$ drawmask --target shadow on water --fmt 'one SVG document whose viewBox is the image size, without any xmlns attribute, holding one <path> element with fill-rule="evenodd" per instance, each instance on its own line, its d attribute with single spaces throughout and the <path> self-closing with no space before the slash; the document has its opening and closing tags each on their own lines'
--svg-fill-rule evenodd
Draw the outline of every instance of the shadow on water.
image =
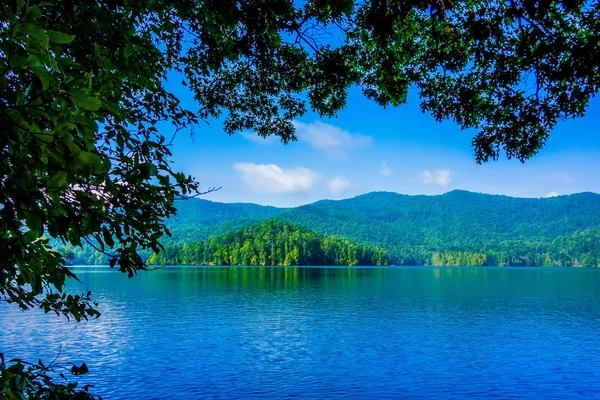
<svg viewBox="0 0 600 400">
<path fill-rule="evenodd" d="M 179 292 L 192 291 L 200 293 L 206 291 L 243 289 L 252 291 L 271 290 L 297 291 L 316 287 L 324 291 L 335 291 L 352 295 L 356 292 L 384 293 L 389 292 L 399 296 L 456 297 L 469 297 L 542 296 L 546 293 L 552 296 L 599 297 L 600 293 L 600 271 L 593 269 L 559 268 L 483 267 L 414 267 L 350 267 L 346 268 L 308 267 L 183 267 L 167 267 L 144 273 L 132 280 L 118 275 L 106 267 L 84 268 L 74 268 L 75 273 L 85 272 L 82 276 L 83 288 L 105 287 L 110 280 L 114 288 L 154 290 L 172 286 Z"/>
</svg>

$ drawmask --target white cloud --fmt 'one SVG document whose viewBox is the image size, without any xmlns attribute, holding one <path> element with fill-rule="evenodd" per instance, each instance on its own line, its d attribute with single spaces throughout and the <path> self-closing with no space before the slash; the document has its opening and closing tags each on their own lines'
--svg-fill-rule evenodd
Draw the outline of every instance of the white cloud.
<svg viewBox="0 0 600 400">
<path fill-rule="evenodd" d="M 245 139 L 252 142 L 264 145 L 269 145 L 277 143 L 279 138 L 275 135 L 271 135 L 266 137 L 259 136 L 258 134 L 250 132 L 240 132 L 241 136 Z"/>
<path fill-rule="evenodd" d="M 560 195 L 557 192 L 553 191 L 548 193 L 547 193 L 545 197 L 547 198 L 556 197 Z"/>
<path fill-rule="evenodd" d="M 543 176 L 542 179 L 546 181 L 550 181 L 554 183 L 570 184 L 574 182 L 575 180 L 573 177 L 566 173 L 562 172 L 554 172 L 549 175 Z"/>
<path fill-rule="evenodd" d="M 559 179 L 563 181 L 562 182 L 566 184 L 570 184 L 574 182 L 574 178 L 567 174 L 565 173 L 559 172 L 554 175 Z"/>
<path fill-rule="evenodd" d="M 256 193 L 304 193 L 309 192 L 320 178 L 319 174 L 309 169 L 301 167 L 297 167 L 292 169 L 283 169 L 274 164 L 235 163 L 233 166 L 241 175 L 243 181 L 247 183 Z"/>
<path fill-rule="evenodd" d="M 328 181 L 327 186 L 328 184 L 329 191 L 333 194 L 338 195 L 347 192 L 355 186 L 350 180 L 342 176 L 338 176 Z"/>
<path fill-rule="evenodd" d="M 448 169 L 436 169 L 432 174 L 428 169 L 420 173 L 422 183 L 428 185 L 433 184 L 441 186 L 447 186 L 451 183 L 452 179 L 452 172 Z"/>
<path fill-rule="evenodd" d="M 390 176 L 392 171 L 387 162 L 388 161 L 383 161 L 381 165 L 380 172 L 384 177 L 388 177 Z"/>
<path fill-rule="evenodd" d="M 348 151 L 354 148 L 365 146 L 372 143 L 372 137 L 360 134 L 354 134 L 336 126 L 323 123 L 319 121 L 315 121 L 307 124 L 298 121 L 294 121 L 297 136 L 300 141 L 304 141 L 314 148 L 327 152 L 329 155 L 336 156 L 346 157 Z"/>
</svg>

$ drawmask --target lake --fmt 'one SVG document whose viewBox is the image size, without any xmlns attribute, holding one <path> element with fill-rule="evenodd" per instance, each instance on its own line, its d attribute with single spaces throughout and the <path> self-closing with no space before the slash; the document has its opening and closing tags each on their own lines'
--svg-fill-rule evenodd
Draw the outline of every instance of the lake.
<svg viewBox="0 0 600 400">
<path fill-rule="evenodd" d="M 74 268 L 83 283 L 70 286 L 93 292 L 103 314 L 100 319 L 81 323 L 65 322 L 56 316 L 33 312 L 21 313 L 15 306 L 0 305 L 0 350 L 10 357 L 50 361 L 61 351 L 59 361 L 87 362 L 91 372 L 84 379 L 97 385 L 93 391 L 107 399 L 280 398 L 600 398 L 600 270 L 567 268 L 416 268 L 172 267 L 141 274 L 133 279 L 104 267 Z"/>
</svg>

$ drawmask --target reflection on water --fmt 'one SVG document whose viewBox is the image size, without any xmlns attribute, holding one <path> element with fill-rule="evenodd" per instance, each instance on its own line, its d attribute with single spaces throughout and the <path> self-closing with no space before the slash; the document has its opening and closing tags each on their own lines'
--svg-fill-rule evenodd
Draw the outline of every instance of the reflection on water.
<svg viewBox="0 0 600 400">
<path fill-rule="evenodd" d="M 346 397 L 384 398 L 413 397 L 423 398 L 524 397 L 564 398 L 600 396 L 600 271 L 580 269 L 445 268 L 321 268 L 271 267 L 165 268 L 140 275 L 132 280 L 105 267 L 75 268 L 82 282 L 72 289 L 92 290 L 101 305 L 101 319 L 77 324 L 35 312 L 22 313 L 14 307 L 0 305 L 0 349 L 10 357 L 51 360 L 61 347 L 61 360 L 88 363 L 91 372 L 85 379 L 96 384 L 96 392 L 107 398 L 192 398 L 220 396 L 225 398 Z"/>
</svg>

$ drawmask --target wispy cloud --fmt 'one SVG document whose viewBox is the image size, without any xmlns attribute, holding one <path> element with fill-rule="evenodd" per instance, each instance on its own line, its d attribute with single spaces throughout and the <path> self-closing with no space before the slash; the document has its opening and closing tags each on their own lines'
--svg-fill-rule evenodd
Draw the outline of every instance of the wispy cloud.
<svg viewBox="0 0 600 400">
<path fill-rule="evenodd" d="M 388 161 L 383 161 L 381 165 L 380 172 L 384 177 L 388 177 L 390 176 L 392 171 L 387 162 Z"/>
<path fill-rule="evenodd" d="M 553 191 L 548 193 L 544 196 L 547 198 L 556 197 L 560 195 L 557 192 Z"/>
<path fill-rule="evenodd" d="M 562 172 L 555 172 L 548 175 L 542 177 L 543 180 L 547 181 L 551 181 L 556 183 L 569 184 L 573 183 L 575 181 L 573 177 L 566 173 Z"/>
<path fill-rule="evenodd" d="M 317 121 L 310 123 L 304 123 L 294 120 L 294 124 L 299 141 L 304 141 L 314 148 L 325 152 L 331 156 L 344 158 L 348 156 L 348 152 L 355 148 L 369 145 L 373 142 L 372 137 L 356 133 L 351 133 L 339 127 Z"/>
<path fill-rule="evenodd" d="M 233 166 L 235 170 L 239 172 L 243 181 L 248 184 L 253 191 L 259 193 L 285 193 L 289 194 L 300 193 L 306 193 L 312 190 L 316 182 L 320 180 L 320 175 L 316 172 L 303 167 L 298 167 L 291 169 L 282 169 L 277 165 L 271 164 L 235 163 Z"/>
<path fill-rule="evenodd" d="M 343 176 L 338 176 L 328 181 L 327 183 L 330 193 L 337 195 L 342 194 L 347 192 L 356 186 L 352 181 Z"/>
<path fill-rule="evenodd" d="M 258 134 L 250 132 L 240 132 L 241 136 L 245 139 L 252 142 L 264 145 L 270 145 L 275 144 L 280 141 L 280 138 L 274 135 L 272 135 L 265 137 L 259 136 Z"/>
<path fill-rule="evenodd" d="M 449 169 L 437 169 L 432 172 L 428 169 L 420 173 L 421 180 L 423 184 L 430 185 L 448 186 L 452 181 L 452 177 L 453 175 Z"/>
</svg>

